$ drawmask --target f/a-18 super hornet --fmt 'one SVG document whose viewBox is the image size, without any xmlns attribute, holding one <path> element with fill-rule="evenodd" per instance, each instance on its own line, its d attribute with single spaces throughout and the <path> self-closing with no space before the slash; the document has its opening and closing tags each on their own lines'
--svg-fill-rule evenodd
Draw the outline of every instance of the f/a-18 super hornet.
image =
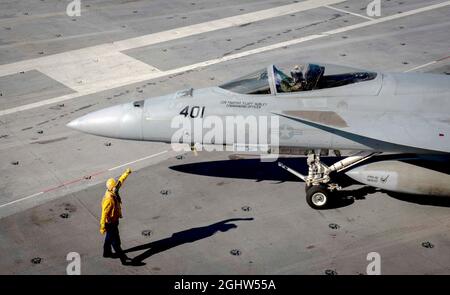
<svg viewBox="0 0 450 295">
<path fill-rule="evenodd" d="M 344 174 L 360 183 L 392 192 L 423 195 L 450 196 L 450 76 L 413 73 L 385 73 L 317 63 L 304 63 L 287 67 L 271 65 L 263 69 L 216 87 L 183 90 L 176 93 L 118 105 L 90 113 L 69 123 L 69 127 L 85 132 L 101 136 L 123 139 L 222 146 L 265 146 L 268 153 L 279 153 L 297 148 L 307 152 L 306 162 L 309 168 L 306 176 L 279 161 L 279 165 L 305 182 L 307 204 L 316 209 L 327 208 L 333 199 L 334 192 L 341 189 L 338 176 Z M 342 149 L 354 152 L 331 165 L 324 164 L 320 157 L 328 150 L 334 150 L 337 155 Z M 239 126 L 237 119 L 230 125 L 230 118 L 241 118 L 245 125 Z M 257 124 L 257 137 L 248 125 Z"/>
</svg>

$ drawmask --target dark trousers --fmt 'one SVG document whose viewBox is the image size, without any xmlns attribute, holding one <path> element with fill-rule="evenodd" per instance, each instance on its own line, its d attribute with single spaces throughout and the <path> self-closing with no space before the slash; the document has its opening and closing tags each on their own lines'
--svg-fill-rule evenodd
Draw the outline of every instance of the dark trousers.
<svg viewBox="0 0 450 295">
<path fill-rule="evenodd" d="M 116 223 L 109 223 L 111 224 L 106 224 L 106 234 L 104 244 L 104 251 L 103 255 L 106 256 L 112 256 L 112 248 L 113 248 L 116 254 L 121 260 L 126 258 L 126 256 L 123 251 L 121 247 L 121 243 L 118 226 L 120 224 Z"/>
</svg>

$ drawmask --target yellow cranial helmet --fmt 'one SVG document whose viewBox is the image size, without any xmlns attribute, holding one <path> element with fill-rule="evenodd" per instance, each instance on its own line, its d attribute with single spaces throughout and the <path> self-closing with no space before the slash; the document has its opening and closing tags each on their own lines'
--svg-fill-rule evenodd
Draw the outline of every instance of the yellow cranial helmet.
<svg viewBox="0 0 450 295">
<path fill-rule="evenodd" d="M 108 190 L 112 190 L 115 187 L 116 183 L 116 182 L 114 178 L 109 178 L 106 183 L 106 186 Z"/>
</svg>

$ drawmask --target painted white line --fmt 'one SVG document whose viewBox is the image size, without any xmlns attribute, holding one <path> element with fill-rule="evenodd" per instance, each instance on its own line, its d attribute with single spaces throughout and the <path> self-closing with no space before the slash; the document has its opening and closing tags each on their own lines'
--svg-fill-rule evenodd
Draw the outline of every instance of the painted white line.
<svg viewBox="0 0 450 295">
<path fill-rule="evenodd" d="M 153 34 L 138 37 L 116 42 L 113 43 L 119 51 L 150 45 L 199 34 L 218 30 L 251 23 L 267 19 L 286 15 L 299 12 L 313 9 L 321 7 L 325 5 L 331 5 L 347 1 L 345 0 L 308 0 L 300 2 L 281 6 L 249 13 L 206 22 Z"/>
<path fill-rule="evenodd" d="M 200 68 L 251 55 L 298 44 L 309 41 L 326 37 L 333 35 L 358 29 L 417 14 L 444 7 L 450 5 L 450 1 L 446 1 L 441 3 L 420 8 L 409 11 L 356 24 L 320 33 L 267 46 L 210 60 L 179 68 L 166 71 L 158 71 L 153 73 L 140 75 L 140 76 L 127 77 L 115 84 L 114 88 L 121 87 L 129 84 L 136 83 L 165 76 L 179 73 Z M 91 88 L 84 92 L 76 93 L 45 100 L 0 111 L 0 116 L 6 115 L 35 108 L 68 100 L 78 97 L 94 93 L 112 88 L 97 89 Z"/>
<path fill-rule="evenodd" d="M 47 39 L 24 41 L 2 45 L 0 45 L 0 49 L 11 48 L 18 46 L 29 45 L 46 44 L 57 41 L 65 41 L 77 39 L 87 37 L 91 37 L 101 35 L 107 35 L 109 34 L 123 32 L 123 30 L 117 29 L 113 30 L 111 30 L 96 32 L 73 35 L 65 36 Z M 0 22 L 1 24 L 1 19 Z"/>
<path fill-rule="evenodd" d="M 404 71 L 405 73 L 410 72 L 427 67 L 437 63 L 439 63 L 445 60 L 450 59 L 450 55 L 445 57 L 444 57 L 434 61 L 421 65 L 415 67 L 408 70 Z"/>
<path fill-rule="evenodd" d="M 134 161 L 129 162 L 115 167 L 108 169 L 108 171 L 112 171 L 119 168 L 132 164 L 148 159 L 153 158 L 166 153 L 169 152 L 166 150 L 152 155 L 141 158 Z M 26 197 L 25 197 L 0 205 L 0 208 L 6 207 L 16 203 L 24 201 L 38 196 L 44 194 L 44 192 L 39 192 Z M 61 188 L 63 187 L 67 187 L 64 185 L 62 185 Z"/>
<path fill-rule="evenodd" d="M 182 27 L 160 32 L 127 39 L 123 40 L 75 50 L 60 53 L 28 60 L 20 61 L 10 64 L 0 65 L 0 76 L 17 73 L 21 71 L 26 71 L 44 66 L 54 66 L 56 67 L 62 63 L 67 63 L 71 64 L 74 62 L 80 64 L 80 60 L 90 61 L 101 56 L 109 55 L 112 52 L 118 52 L 122 51 L 187 37 L 204 33 L 251 23 L 303 11 L 309 10 L 327 5 L 337 4 L 347 0 L 307 0 L 300 2 L 258 11 L 234 16 Z"/>
<path fill-rule="evenodd" d="M 138 159 L 121 165 L 108 169 L 108 171 L 116 170 L 116 169 L 138 162 L 152 158 L 153 158 L 166 153 L 169 152 L 166 150 L 155 154 Z"/>
<path fill-rule="evenodd" d="M 15 200 L 11 202 L 1 205 L 0 204 L 0 208 L 2 208 L 19 202 L 29 199 L 33 198 L 42 194 L 44 193 L 42 192 L 40 192 L 35 194 L 19 199 Z"/>
<path fill-rule="evenodd" d="M 345 10 L 334 7 L 327 5 L 324 6 L 324 7 L 337 11 L 341 12 L 355 16 L 370 20 L 373 20 L 373 18 L 359 14 L 355 13 Z"/>
<path fill-rule="evenodd" d="M 405 71 L 403 72 L 407 73 L 410 72 L 426 67 L 434 64 L 438 62 L 437 61 L 434 61 L 418 66 Z"/>
<path fill-rule="evenodd" d="M 80 57 L 74 56 L 68 57 L 56 64 L 46 64 L 38 65 L 36 69 L 55 80 L 80 93 L 84 93 L 88 92 L 114 88 L 116 84 L 127 80 L 131 77 L 150 73 L 157 74 L 160 70 L 148 64 L 138 60 L 120 52 L 112 51 L 108 52 L 99 52 Z"/>
<path fill-rule="evenodd" d="M 74 93 L 72 94 L 64 95 L 62 96 L 49 99 L 37 102 L 8 109 L 2 110 L 0 112 L 0 116 L 11 114 L 32 109 L 51 104 L 53 104 L 68 100 L 82 96 L 83 94 L 78 93 Z"/>
<path fill-rule="evenodd" d="M 276 7 L 206 22 L 123 40 L 60 53 L 3 65 L 0 65 L 0 76 L 15 74 L 24 71 L 37 70 L 77 92 L 74 94 L 61 96 L 56 100 L 60 102 L 77 97 L 99 92 L 143 80 L 137 76 L 149 79 L 160 77 L 161 71 L 149 65 L 120 52 L 122 51 L 169 41 L 199 34 L 237 26 L 316 8 L 326 5 L 340 3 L 346 0 L 308 0 L 300 2 Z M 0 116 L 55 102 L 51 99 L 39 104 L 31 104 L 26 106 L 0 111 Z"/>
<path fill-rule="evenodd" d="M 365 27 L 386 22 L 389 21 L 398 19 L 406 17 L 433 10 L 444 7 L 450 5 L 450 1 L 446 1 L 433 5 L 427 6 L 420 8 L 400 13 L 380 18 L 371 20 L 371 21 L 361 23 L 329 31 L 323 34 L 335 34 L 344 32 Z"/>
</svg>

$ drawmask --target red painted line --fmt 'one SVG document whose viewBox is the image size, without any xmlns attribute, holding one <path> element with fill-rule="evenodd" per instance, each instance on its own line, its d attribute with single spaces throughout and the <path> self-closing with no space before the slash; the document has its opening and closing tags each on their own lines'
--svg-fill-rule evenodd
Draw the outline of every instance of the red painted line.
<svg viewBox="0 0 450 295">
<path fill-rule="evenodd" d="M 35 194 L 36 195 L 53 191 L 58 189 L 63 188 L 76 183 L 80 182 L 84 180 L 89 180 L 93 177 L 97 176 L 115 169 L 122 166 L 130 164 L 159 155 L 167 152 L 168 151 L 165 151 L 149 156 L 118 166 L 113 168 L 92 173 L 90 175 L 86 175 L 80 178 L 68 181 L 54 187 L 48 188 L 43 190 L 39 193 Z"/>
<path fill-rule="evenodd" d="M 450 58 L 450 56 L 449 56 L 436 60 L 438 62 L 442 61 L 446 59 Z"/>
<path fill-rule="evenodd" d="M 81 178 L 67 182 L 63 183 L 62 186 L 67 186 L 81 181 L 85 179 L 83 178 L 85 177 Z"/>
<path fill-rule="evenodd" d="M 84 180 L 90 180 L 92 177 L 97 176 L 106 172 L 108 172 L 122 166 L 137 162 L 138 161 L 162 154 L 163 153 L 168 152 L 166 151 L 160 153 L 140 159 L 134 161 L 126 164 L 122 165 L 106 170 L 104 170 L 92 173 L 90 175 L 84 176 L 81 178 L 76 179 L 65 182 L 57 186 L 45 189 L 40 192 L 11 202 L 4 204 L 0 205 L 0 208 L 6 206 L 22 201 L 26 199 L 32 198 L 39 195 L 59 189 L 80 182 Z"/>
<path fill-rule="evenodd" d="M 42 192 L 45 193 L 55 190 L 59 188 L 63 187 L 63 185 L 59 185 L 59 186 L 43 190 Z"/>
<path fill-rule="evenodd" d="M 104 171 L 100 171 L 92 174 L 88 176 L 92 176 L 90 177 L 94 176 L 97 176 L 104 173 L 108 171 L 109 170 L 102 170 Z"/>
<path fill-rule="evenodd" d="M 52 191 L 68 186 L 79 182 L 84 180 L 88 180 L 84 177 L 65 182 L 57 186 L 46 189 L 42 191 L 42 192 L 46 193 Z M 107 170 L 103 170 L 103 171 L 96 172 L 89 175 L 87 175 L 91 177 L 93 176 L 97 176 L 103 173 L 107 172 Z"/>
</svg>

